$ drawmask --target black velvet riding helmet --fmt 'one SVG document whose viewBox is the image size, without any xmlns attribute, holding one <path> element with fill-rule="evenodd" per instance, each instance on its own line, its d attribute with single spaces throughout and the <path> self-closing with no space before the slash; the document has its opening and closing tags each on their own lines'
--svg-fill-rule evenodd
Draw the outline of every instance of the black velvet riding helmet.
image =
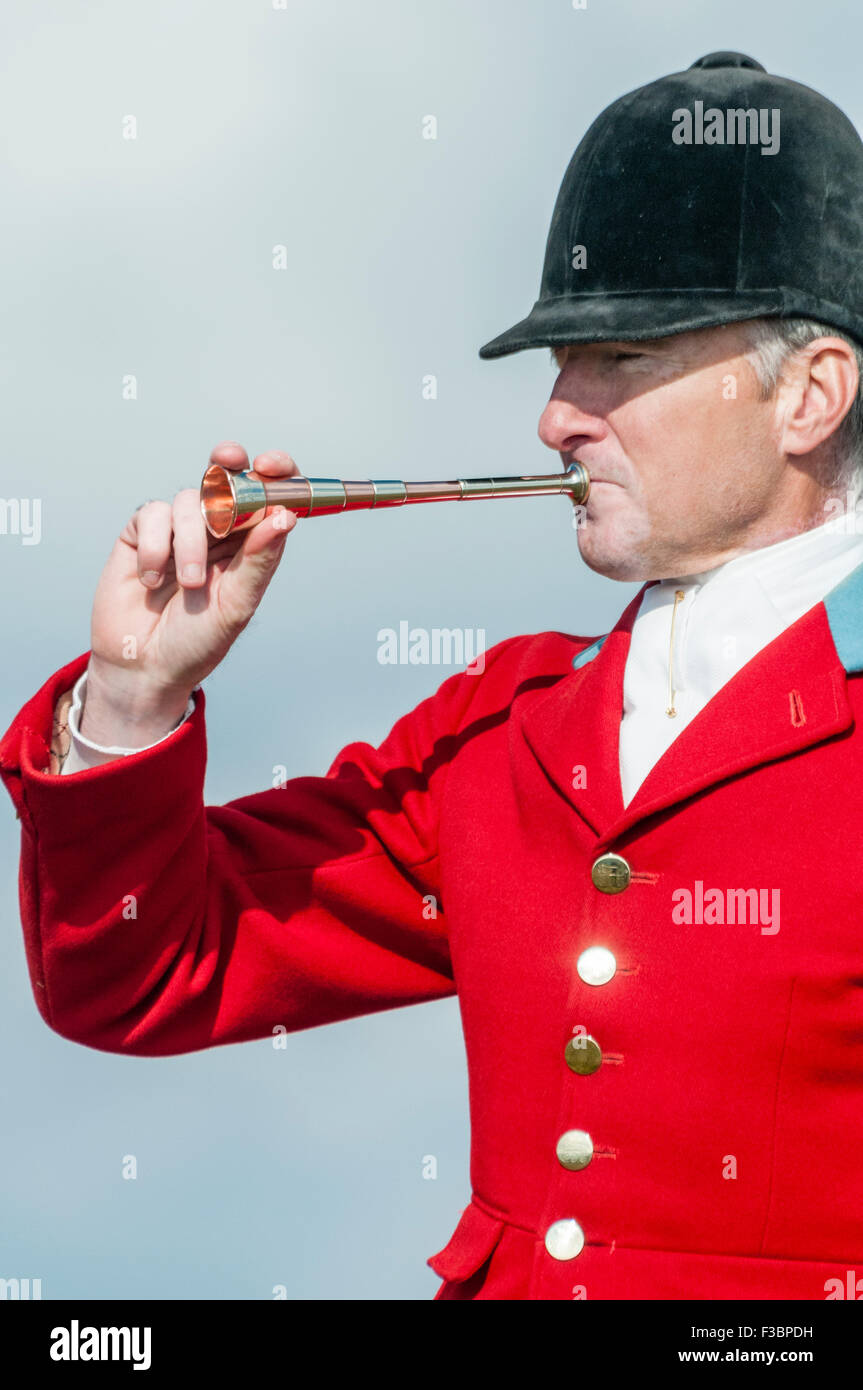
<svg viewBox="0 0 863 1390">
<path fill-rule="evenodd" d="M 580 342 L 645 339 L 762 316 L 804 316 L 821 320 L 863 342 L 863 143 L 846 114 L 814 89 L 768 73 L 759 62 L 738 52 L 713 52 L 686 69 L 643 86 L 613 102 L 596 118 L 573 154 L 557 196 L 548 237 L 539 298 L 527 317 L 480 348 L 480 358 L 495 358 L 529 348 Z"/>
</svg>

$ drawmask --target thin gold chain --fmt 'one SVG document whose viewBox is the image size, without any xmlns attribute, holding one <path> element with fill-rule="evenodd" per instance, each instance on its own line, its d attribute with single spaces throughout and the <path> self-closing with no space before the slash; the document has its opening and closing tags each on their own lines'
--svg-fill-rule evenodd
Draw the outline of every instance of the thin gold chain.
<svg viewBox="0 0 863 1390">
<path fill-rule="evenodd" d="M 670 717 L 676 717 L 677 712 L 674 706 L 675 692 L 673 686 L 672 674 L 673 658 L 673 646 L 675 619 L 678 605 L 685 595 L 683 590 L 679 589 L 675 591 L 675 598 L 672 613 L 671 628 L 669 646 L 668 689 L 668 706 L 665 713 Z"/>
</svg>

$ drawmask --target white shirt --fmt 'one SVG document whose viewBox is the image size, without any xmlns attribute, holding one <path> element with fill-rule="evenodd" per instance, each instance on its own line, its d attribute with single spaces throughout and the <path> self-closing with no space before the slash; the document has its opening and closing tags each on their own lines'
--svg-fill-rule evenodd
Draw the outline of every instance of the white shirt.
<svg viewBox="0 0 863 1390">
<path fill-rule="evenodd" d="M 619 751 L 623 804 L 627 806 L 651 769 L 674 740 L 724 684 L 754 656 L 819 601 L 863 561 L 863 535 L 846 534 L 846 528 L 833 521 L 770 546 L 750 551 L 706 572 L 664 580 L 646 590 L 635 620 L 624 675 Z M 79 723 L 86 687 L 86 670 L 76 683 L 68 721 L 71 743 L 61 776 L 99 765 L 109 758 L 142 750 L 98 745 L 80 734 Z M 672 665 L 675 717 L 667 716 L 671 623 L 676 590 L 684 592 L 675 612 Z M 195 710 L 194 692 L 179 723 L 148 748 L 170 737 Z"/>
<path fill-rule="evenodd" d="M 833 519 L 818 527 L 772 545 L 744 553 L 706 572 L 663 580 L 645 591 L 635 620 L 624 675 L 619 754 L 623 803 L 627 806 L 653 766 L 682 731 L 726 682 L 778 635 L 820 601 L 863 561 L 863 535 L 850 534 Z M 674 621 L 672 675 L 676 717 L 667 716 L 672 615 L 677 590 L 685 596 L 678 603 Z"/>
</svg>

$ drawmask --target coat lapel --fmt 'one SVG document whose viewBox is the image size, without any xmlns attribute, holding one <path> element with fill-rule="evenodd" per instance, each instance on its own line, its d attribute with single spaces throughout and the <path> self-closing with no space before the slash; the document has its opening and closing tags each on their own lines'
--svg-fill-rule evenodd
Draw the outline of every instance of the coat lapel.
<svg viewBox="0 0 863 1390">
<path fill-rule="evenodd" d="M 601 836 L 607 826 L 618 820 L 623 811 L 619 766 L 619 730 L 623 704 L 623 678 L 633 623 L 647 585 L 635 596 L 611 631 L 573 658 L 573 672 L 558 683 L 547 696 L 535 702 L 521 720 L 522 735 L 543 769 L 595 834 Z"/>
<path fill-rule="evenodd" d="M 615 835 L 638 820 L 723 780 L 770 761 L 792 755 L 847 729 L 852 721 L 845 671 L 836 651 L 824 606 L 821 602 L 773 640 L 722 687 L 658 760 L 613 828 Z"/>
<path fill-rule="evenodd" d="M 635 596 L 612 631 L 573 658 L 574 672 L 528 710 L 521 723 L 523 738 L 549 777 L 598 838 L 607 842 L 634 823 L 723 780 L 770 761 L 795 754 L 850 727 L 853 717 L 847 689 L 847 675 L 863 670 L 863 569 L 861 565 L 825 598 L 773 640 L 720 689 L 655 764 L 628 807 L 623 807 L 619 768 L 619 734 L 623 697 L 623 679 L 634 620 L 648 584 Z"/>
</svg>

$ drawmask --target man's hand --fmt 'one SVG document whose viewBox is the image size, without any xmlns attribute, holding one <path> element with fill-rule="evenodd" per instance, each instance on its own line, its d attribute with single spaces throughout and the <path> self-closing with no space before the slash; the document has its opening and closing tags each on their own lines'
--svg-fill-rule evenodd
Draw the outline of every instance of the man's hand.
<svg viewBox="0 0 863 1390">
<path fill-rule="evenodd" d="M 119 536 L 101 576 L 95 596 L 91 622 L 91 651 L 81 732 L 96 743 L 140 748 L 163 736 L 181 718 L 192 690 L 218 665 L 252 617 L 279 563 L 287 535 L 296 523 L 296 515 L 282 506 L 269 508 L 259 524 L 218 541 L 208 535 L 200 509 L 198 488 L 179 491 L 172 503 L 151 500 L 136 511 Z M 287 477 L 300 472 L 288 454 L 272 452 L 256 456 L 252 468 L 267 477 Z M 238 471 L 249 469 L 248 454 L 238 443 L 222 443 L 211 452 L 210 461 Z"/>
</svg>

